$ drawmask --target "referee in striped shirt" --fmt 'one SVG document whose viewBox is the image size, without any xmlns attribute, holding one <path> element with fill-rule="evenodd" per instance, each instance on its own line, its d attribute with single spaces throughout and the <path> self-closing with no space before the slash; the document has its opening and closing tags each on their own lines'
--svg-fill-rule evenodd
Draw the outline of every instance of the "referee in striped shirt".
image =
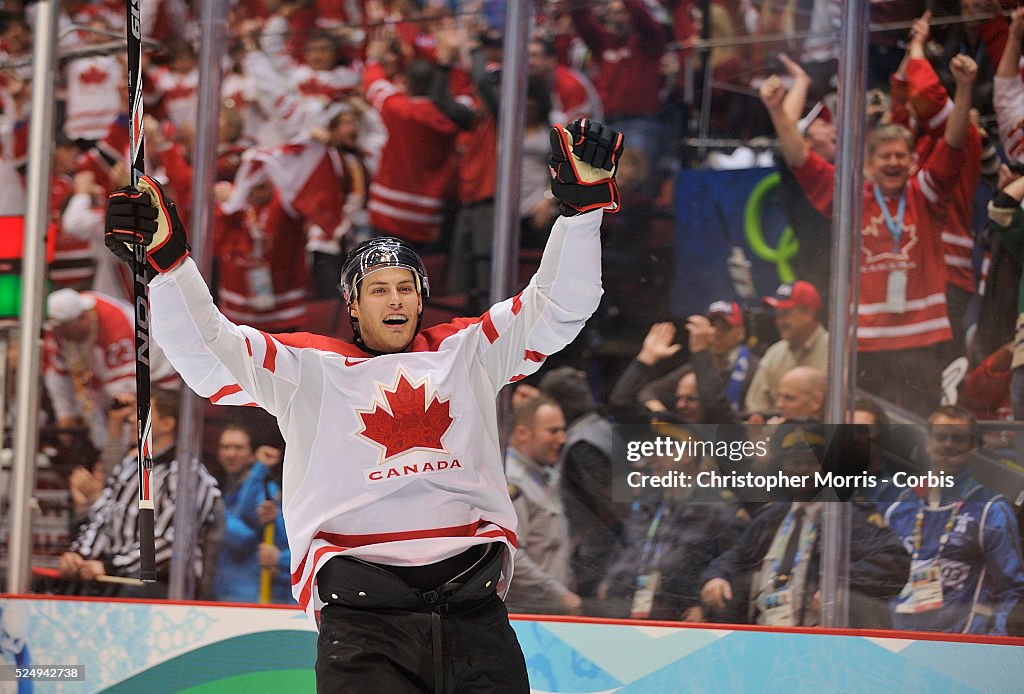
<svg viewBox="0 0 1024 694">
<path fill-rule="evenodd" d="M 139 482 L 137 455 L 129 455 L 118 464 L 107 479 L 103 492 L 90 509 L 87 519 L 58 564 L 63 577 L 73 581 L 96 581 L 101 575 L 137 578 L 140 567 L 140 547 L 137 522 Z M 155 538 L 157 582 L 138 585 L 111 584 L 108 589 L 94 591 L 109 596 L 151 598 L 166 598 L 174 532 L 172 523 L 175 512 L 174 496 L 178 481 L 178 462 L 175 456 L 180 395 L 178 391 L 154 389 L 152 394 L 153 460 L 152 484 L 155 488 Z M 195 496 L 196 517 L 200 520 L 199 537 L 203 536 L 214 524 L 214 504 L 221 494 L 216 481 L 203 465 L 199 465 Z M 203 564 L 200 542 L 193 556 L 193 572 L 198 586 Z"/>
</svg>

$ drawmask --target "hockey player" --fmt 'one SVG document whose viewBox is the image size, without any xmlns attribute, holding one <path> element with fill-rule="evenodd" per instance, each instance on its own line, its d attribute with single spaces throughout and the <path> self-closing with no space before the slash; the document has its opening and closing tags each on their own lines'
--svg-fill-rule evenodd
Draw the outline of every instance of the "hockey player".
<svg viewBox="0 0 1024 694">
<path fill-rule="evenodd" d="M 308 334 L 272 335 L 227 321 L 217 310 L 189 252 L 183 228 L 171 201 L 151 178 L 113 194 L 108 204 L 106 240 L 112 251 L 126 261 L 136 240 L 148 246 L 154 337 L 196 393 L 222 404 L 257 404 L 276 416 L 287 443 L 283 472 L 283 511 L 290 546 L 293 595 L 310 616 L 319 616 L 317 683 L 320 692 L 445 691 L 525 692 L 529 689 L 524 659 L 501 599 L 509 581 L 516 538 L 516 517 L 503 473 L 495 406 L 496 393 L 506 384 L 522 379 L 576 336 L 600 301 L 600 210 L 617 211 L 619 198 L 614 176 L 623 136 L 599 124 L 583 120 L 551 130 L 552 191 L 563 203 L 536 275 L 521 293 L 488 309 L 483 315 L 418 331 L 429 282 L 420 257 L 398 238 L 377 238 L 353 248 L 342 271 L 342 287 L 355 333 L 355 344 Z"/>
</svg>

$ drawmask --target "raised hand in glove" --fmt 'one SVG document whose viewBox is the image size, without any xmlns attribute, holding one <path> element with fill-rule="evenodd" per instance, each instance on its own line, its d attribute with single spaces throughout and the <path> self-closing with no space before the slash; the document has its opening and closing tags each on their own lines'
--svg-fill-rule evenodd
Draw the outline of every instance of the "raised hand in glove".
<svg viewBox="0 0 1024 694">
<path fill-rule="evenodd" d="M 552 194 L 561 201 L 560 214 L 567 216 L 598 209 L 613 213 L 619 211 L 619 194 L 614 178 L 623 145 L 623 136 L 618 131 L 583 117 L 565 127 L 554 125 L 550 131 L 551 155 L 549 162 L 552 176 Z"/>
<path fill-rule="evenodd" d="M 136 187 L 124 187 L 111 194 L 108 198 L 105 220 L 105 244 L 117 257 L 130 264 L 134 258 L 134 244 L 141 243 L 146 246 L 146 254 L 149 267 L 157 273 L 167 272 L 182 262 L 190 253 L 184 229 L 177 213 L 175 205 L 158 182 L 149 176 L 141 176 Z"/>
</svg>

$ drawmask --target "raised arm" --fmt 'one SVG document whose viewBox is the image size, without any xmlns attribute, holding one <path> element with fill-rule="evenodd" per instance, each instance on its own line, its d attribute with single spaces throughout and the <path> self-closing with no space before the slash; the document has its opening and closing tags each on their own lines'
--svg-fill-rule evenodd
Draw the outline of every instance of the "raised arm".
<svg viewBox="0 0 1024 694">
<path fill-rule="evenodd" d="M 1019 63 L 1021 52 L 1021 42 L 1024 37 L 1024 6 L 1013 11 L 1009 31 L 1009 39 L 1000 60 L 993 82 L 993 104 L 997 118 L 999 133 L 1005 152 L 1009 158 L 1020 160 L 1024 155 L 1024 130 L 1019 126 L 1024 116 L 1024 87 L 1019 70 Z"/>
<path fill-rule="evenodd" d="M 956 82 L 956 87 L 953 102 L 953 107 L 947 122 L 944 136 L 947 144 L 954 149 L 958 149 L 962 147 L 966 139 L 968 128 L 973 86 L 977 75 L 977 65 L 973 59 L 965 55 L 956 55 L 950 62 L 950 69 Z"/>
<path fill-rule="evenodd" d="M 155 180 L 143 175 L 136 188 L 123 188 L 109 197 L 106 221 L 106 245 L 119 258 L 126 260 L 132 256 L 131 244 L 138 242 L 146 247 L 152 304 L 153 337 L 188 385 L 202 397 L 209 397 L 214 403 L 244 405 L 254 402 L 276 416 L 282 413 L 296 388 L 299 376 L 297 358 L 283 344 L 269 335 L 249 327 L 234 325 L 219 312 L 198 269 L 191 259 L 185 233 L 172 200 Z"/>
<path fill-rule="evenodd" d="M 557 219 L 546 244 L 537 272 L 521 294 L 493 306 L 485 315 L 484 326 L 489 341 L 480 355 L 495 388 L 520 379 L 538 369 L 547 356 L 561 350 L 574 339 L 597 308 L 601 297 L 601 250 L 600 227 L 604 211 L 618 212 L 619 194 L 614 178 L 623 142 L 622 134 L 612 129 L 584 118 L 566 127 L 556 126 L 551 129 L 551 154 L 549 165 L 552 175 L 552 193 L 560 202 L 561 216 Z"/>
<path fill-rule="evenodd" d="M 652 56 L 658 57 L 664 52 L 665 42 L 665 32 L 663 26 L 654 19 L 642 0 L 623 0 L 626 8 L 631 17 L 635 29 L 642 39 L 639 43 L 640 49 Z"/>
<path fill-rule="evenodd" d="M 760 91 L 760 96 L 769 114 L 779 140 L 779 149 L 787 165 L 793 169 L 801 167 L 807 160 L 809 147 L 797 127 L 796 119 L 790 116 L 785 107 L 786 90 L 778 76 L 772 75 L 761 84 Z"/>
<path fill-rule="evenodd" d="M 1019 63 L 1021 55 L 1021 41 L 1024 36 L 1024 7 L 1018 7 L 1012 12 L 1009 30 L 1009 39 L 999 61 L 995 77 L 1000 78 L 1013 78 L 1020 79 L 1020 70 Z"/>
<path fill-rule="evenodd" d="M 778 57 L 793 80 L 793 84 L 783 99 L 783 108 L 787 116 L 794 122 L 798 122 L 803 112 L 806 102 L 807 94 L 812 82 L 808 73 L 796 62 L 784 53 L 780 53 Z"/>
</svg>

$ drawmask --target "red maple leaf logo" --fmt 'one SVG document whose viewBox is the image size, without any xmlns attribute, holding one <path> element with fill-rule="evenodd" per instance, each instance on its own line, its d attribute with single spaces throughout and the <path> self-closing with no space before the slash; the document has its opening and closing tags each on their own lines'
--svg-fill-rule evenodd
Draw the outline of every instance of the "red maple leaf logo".
<svg viewBox="0 0 1024 694">
<path fill-rule="evenodd" d="M 95 65 L 91 65 L 79 75 L 79 80 L 84 84 L 101 84 L 109 79 L 109 73 Z"/>
<path fill-rule="evenodd" d="M 414 388 L 404 373 L 401 373 L 393 389 L 381 388 L 385 403 L 375 402 L 372 411 L 359 413 L 364 428 L 357 433 L 385 449 L 383 461 L 412 449 L 427 449 L 447 452 L 440 440 L 451 426 L 453 420 L 449 413 L 449 401 L 441 402 L 435 394 L 428 406 L 426 402 L 426 380 Z"/>
</svg>

